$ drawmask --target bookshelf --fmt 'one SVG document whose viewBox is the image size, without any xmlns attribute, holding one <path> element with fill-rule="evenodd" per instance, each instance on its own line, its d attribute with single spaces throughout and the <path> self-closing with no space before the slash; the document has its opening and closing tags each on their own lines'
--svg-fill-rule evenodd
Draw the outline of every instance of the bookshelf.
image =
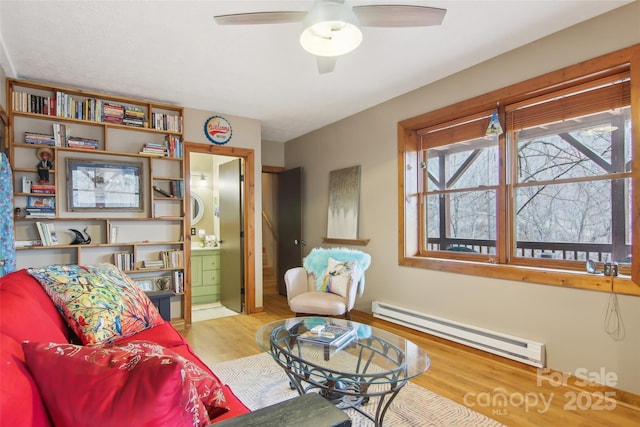
<svg viewBox="0 0 640 427">
<path fill-rule="evenodd" d="M 120 263 L 120 267 L 134 278 L 142 276 L 169 281 L 184 274 L 184 246 L 185 226 L 183 142 L 183 107 L 174 105 L 28 80 L 7 79 L 8 151 L 14 178 L 14 223 L 18 268 L 33 267 L 59 263 L 90 264 L 101 262 Z M 172 316 L 175 324 L 183 323 L 188 303 L 181 292 L 172 298 Z M 43 182 L 39 167 L 43 152 L 49 153 L 48 182 Z M 127 163 L 136 164 L 136 176 L 123 174 L 123 168 L 113 173 L 110 167 Z M 80 231 L 92 240 L 87 244 L 72 244 L 76 235 L 72 230 Z M 43 244 L 39 229 L 55 233 L 57 241 L 48 240 Z M 74 164 L 90 164 L 99 162 L 101 169 L 73 169 Z M 78 209 L 82 201 L 90 201 L 88 209 Z M 128 198 L 136 196 L 135 204 Z"/>
</svg>

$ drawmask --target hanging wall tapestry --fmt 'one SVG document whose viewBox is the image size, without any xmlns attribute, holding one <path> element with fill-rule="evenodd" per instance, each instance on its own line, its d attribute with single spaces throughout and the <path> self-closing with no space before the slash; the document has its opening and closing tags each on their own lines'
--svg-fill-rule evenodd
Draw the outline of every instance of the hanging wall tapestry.
<svg viewBox="0 0 640 427">
<path fill-rule="evenodd" d="M 4 153 L 0 153 L 0 200 L 3 200 L 0 204 L 0 214 L 2 217 L 2 226 L 0 229 L 0 276 L 10 273 L 16 269 L 16 258 L 14 237 L 13 208 L 13 181 L 11 168 L 8 159 Z"/>
<path fill-rule="evenodd" d="M 327 237 L 331 238 L 354 239 L 358 238 L 359 199 L 360 185 L 360 166 L 355 166 L 330 172 L 329 185 L 329 196 Z"/>
</svg>

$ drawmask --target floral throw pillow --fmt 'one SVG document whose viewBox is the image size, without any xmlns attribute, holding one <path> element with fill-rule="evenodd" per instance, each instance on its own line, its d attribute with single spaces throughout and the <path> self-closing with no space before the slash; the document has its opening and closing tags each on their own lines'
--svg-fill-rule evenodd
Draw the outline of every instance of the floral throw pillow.
<svg viewBox="0 0 640 427">
<path fill-rule="evenodd" d="M 327 269 L 319 291 L 330 292 L 345 297 L 347 296 L 349 285 L 357 274 L 357 265 L 354 261 L 348 262 L 337 261 L 329 256 Z"/>
<path fill-rule="evenodd" d="M 164 322 L 157 309 L 145 294 L 126 275 L 111 264 L 100 264 L 83 268 L 78 266 L 57 265 L 46 267 L 28 269 L 29 274 L 38 280 L 72 329 L 84 345 L 115 341 Z"/>
</svg>

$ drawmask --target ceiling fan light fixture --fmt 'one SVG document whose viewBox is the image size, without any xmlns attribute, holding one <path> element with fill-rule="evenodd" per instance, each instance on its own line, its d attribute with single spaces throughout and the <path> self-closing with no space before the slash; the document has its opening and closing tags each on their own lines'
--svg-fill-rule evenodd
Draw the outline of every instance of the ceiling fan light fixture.
<svg viewBox="0 0 640 427">
<path fill-rule="evenodd" d="M 314 55 L 332 57 L 346 54 L 357 48 L 362 40 L 362 33 L 359 26 L 359 22 L 351 8 L 339 3 L 328 1 L 322 1 L 317 3 L 304 19 L 300 36 L 300 43 L 305 50 Z"/>
<path fill-rule="evenodd" d="M 587 134 L 592 135 L 601 135 L 613 132 L 617 130 L 618 128 L 617 126 L 609 124 L 593 127 L 587 130 Z"/>
</svg>

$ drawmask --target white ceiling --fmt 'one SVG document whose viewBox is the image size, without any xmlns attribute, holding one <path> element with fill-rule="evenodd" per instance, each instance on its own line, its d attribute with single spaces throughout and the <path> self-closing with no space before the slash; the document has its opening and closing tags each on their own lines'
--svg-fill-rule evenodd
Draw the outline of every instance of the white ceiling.
<svg viewBox="0 0 640 427">
<path fill-rule="evenodd" d="M 347 5 L 386 4 L 411 4 L 444 8 L 448 10 L 442 26 L 418 28 L 363 28 L 364 40 L 357 50 L 339 59 L 333 73 L 319 76 L 314 57 L 303 50 L 298 43 L 300 24 L 245 26 L 217 26 L 213 19 L 214 15 L 247 12 L 287 10 L 310 10 L 314 0 L 282 1 L 235 0 L 231 1 L 113 1 L 49 1 L 0 0 L 0 31 L 2 39 L 0 62 L 8 76 L 47 81 L 101 91 L 157 100 L 218 113 L 242 116 L 261 120 L 263 140 L 284 142 L 535 40 L 628 3 L 633 0 L 504 0 L 500 1 L 346 0 Z"/>
</svg>

